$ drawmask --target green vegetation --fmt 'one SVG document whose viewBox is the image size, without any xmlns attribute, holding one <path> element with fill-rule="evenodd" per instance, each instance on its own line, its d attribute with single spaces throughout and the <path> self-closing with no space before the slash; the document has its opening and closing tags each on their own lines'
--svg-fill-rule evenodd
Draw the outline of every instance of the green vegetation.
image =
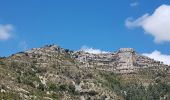
<svg viewBox="0 0 170 100">
<path fill-rule="evenodd" d="M 64 84 L 59 85 L 53 84 L 49 84 L 49 86 L 48 86 L 50 91 L 55 91 L 56 92 L 63 91 L 67 91 L 72 94 L 75 94 L 75 87 L 73 85 L 69 84 L 70 85 Z"/>
<path fill-rule="evenodd" d="M 0 91 L 0 100 L 20 100 L 21 99 L 18 94 L 11 92 L 7 92 L 1 93 Z"/>
<path fill-rule="evenodd" d="M 0 60 L 0 65 L 5 65 L 5 63 L 4 62 Z"/>
<path fill-rule="evenodd" d="M 119 95 L 124 97 L 124 99 L 129 100 L 160 100 L 160 98 L 166 98 L 166 100 L 169 100 L 170 98 L 170 85 L 168 85 L 159 81 L 158 83 L 151 84 L 147 87 L 142 86 L 144 85 L 132 84 L 128 84 L 121 82 L 121 80 L 117 77 L 119 76 L 112 73 L 102 73 L 102 75 L 106 81 L 102 81 L 104 82 L 102 83 L 110 89 L 117 93 Z"/>
<path fill-rule="evenodd" d="M 81 92 L 80 95 L 87 95 L 94 96 L 98 94 L 96 91 L 90 90 L 92 91 L 86 92 Z"/>
</svg>

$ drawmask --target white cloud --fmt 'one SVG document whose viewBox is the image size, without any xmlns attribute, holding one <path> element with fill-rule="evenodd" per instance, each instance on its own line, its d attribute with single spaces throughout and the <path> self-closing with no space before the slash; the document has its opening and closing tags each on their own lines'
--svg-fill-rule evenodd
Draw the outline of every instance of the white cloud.
<svg viewBox="0 0 170 100">
<path fill-rule="evenodd" d="M 157 43 L 166 42 L 170 42 L 170 5 L 162 5 L 156 9 L 153 14 L 149 15 L 150 14 L 144 14 L 144 15 L 140 17 L 135 20 L 131 18 L 127 18 L 127 20 L 125 22 L 126 26 L 129 28 L 142 27 L 146 33 L 150 34 L 150 35 L 154 36 L 155 39 L 153 40 Z"/>
<path fill-rule="evenodd" d="M 91 47 L 86 46 L 82 46 L 80 50 L 86 52 L 94 54 L 99 54 L 104 53 L 108 53 L 110 52 L 99 50 L 101 49 L 95 49 Z"/>
<path fill-rule="evenodd" d="M 139 2 L 133 2 L 129 4 L 131 5 L 129 6 L 134 7 L 139 5 Z"/>
<path fill-rule="evenodd" d="M 11 37 L 11 33 L 13 30 L 13 26 L 11 24 L 3 25 L 0 24 L 0 40 L 7 40 Z"/>
<path fill-rule="evenodd" d="M 162 54 L 160 53 L 162 52 L 156 50 L 151 53 L 143 53 L 143 55 L 149 57 L 158 61 L 160 61 L 164 63 L 165 64 L 170 65 L 170 55 Z"/>
</svg>

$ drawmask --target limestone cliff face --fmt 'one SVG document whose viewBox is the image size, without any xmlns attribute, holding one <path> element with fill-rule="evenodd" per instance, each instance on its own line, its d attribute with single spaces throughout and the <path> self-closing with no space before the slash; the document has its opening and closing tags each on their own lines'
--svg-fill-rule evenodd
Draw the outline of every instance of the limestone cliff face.
<svg viewBox="0 0 170 100">
<path fill-rule="evenodd" d="M 155 69 L 155 67 L 157 68 L 162 67 L 166 69 L 169 69 L 169 66 L 164 64 L 163 63 L 159 61 L 155 61 L 155 60 L 139 54 L 137 54 L 133 48 L 121 48 L 118 50 L 114 52 L 98 54 L 93 54 L 82 51 L 74 51 L 67 49 L 60 48 L 59 46 L 55 45 L 46 45 L 45 47 L 41 48 L 35 48 L 31 50 L 24 52 L 31 58 L 36 58 L 43 61 L 47 63 L 52 60 L 55 61 L 55 59 L 52 59 L 50 60 L 51 57 L 56 57 L 60 54 L 64 55 L 63 56 L 71 58 L 71 59 L 76 61 L 77 65 L 82 68 L 82 67 L 89 68 L 95 68 L 99 70 L 103 70 L 121 74 L 126 73 L 135 73 L 139 71 L 141 69 L 147 68 L 151 68 Z M 34 56 L 36 57 L 33 57 Z"/>
<path fill-rule="evenodd" d="M 130 48 L 122 48 L 118 50 L 118 51 L 110 53 L 98 54 L 93 54 L 87 53 L 82 51 L 74 52 L 75 58 L 82 66 L 80 67 L 97 68 L 95 69 L 110 71 L 116 73 L 122 73 L 120 74 L 127 73 L 135 73 L 142 69 L 150 67 L 160 67 L 164 66 L 165 68 L 169 68 L 169 66 L 168 65 L 164 65 L 163 63 L 159 61 L 155 61 L 154 59 L 149 58 L 142 55 L 137 54 L 134 49 Z"/>
<path fill-rule="evenodd" d="M 133 72 L 135 68 L 134 63 L 136 62 L 135 51 L 131 48 L 121 48 L 118 52 L 117 54 L 119 59 L 118 60 L 118 66 L 116 68 L 119 72 L 120 73 L 128 73 Z"/>
</svg>

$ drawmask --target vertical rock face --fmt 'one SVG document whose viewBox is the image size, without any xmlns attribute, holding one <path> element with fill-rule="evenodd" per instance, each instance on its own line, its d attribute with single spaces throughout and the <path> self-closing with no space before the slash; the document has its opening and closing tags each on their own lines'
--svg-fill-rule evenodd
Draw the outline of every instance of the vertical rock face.
<svg viewBox="0 0 170 100">
<path fill-rule="evenodd" d="M 116 68 L 118 73 L 128 73 L 133 72 L 135 68 L 134 64 L 136 61 L 135 55 L 135 51 L 131 48 L 122 48 L 117 52 L 118 58 L 118 64 Z"/>
<path fill-rule="evenodd" d="M 136 54 L 134 50 L 135 49 L 129 48 L 123 48 L 119 49 L 117 52 L 113 53 L 115 52 L 104 54 L 94 54 L 79 52 L 77 55 L 79 56 L 76 58 L 78 62 L 82 62 L 86 65 L 92 65 L 90 66 L 97 68 L 95 69 L 104 70 L 111 71 L 117 73 L 130 73 L 135 71 L 136 67 Z"/>
<path fill-rule="evenodd" d="M 130 48 L 121 48 L 116 52 L 101 54 L 96 54 L 86 53 L 82 51 L 80 52 L 75 53 L 76 56 L 77 54 L 77 58 L 75 58 L 79 63 L 80 61 L 82 65 L 79 67 L 84 66 L 94 68 L 101 70 L 111 71 L 111 72 L 123 74 L 126 73 L 135 73 L 141 69 L 152 67 L 159 67 L 163 66 L 167 67 L 167 65 L 164 65 L 162 62 L 156 61 L 153 59 L 137 54 L 134 49 Z"/>
</svg>

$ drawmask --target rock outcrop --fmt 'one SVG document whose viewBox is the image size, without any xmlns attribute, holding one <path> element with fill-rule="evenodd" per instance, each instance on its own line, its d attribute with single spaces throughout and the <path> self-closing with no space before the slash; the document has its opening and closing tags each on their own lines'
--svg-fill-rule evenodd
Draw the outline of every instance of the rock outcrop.
<svg viewBox="0 0 170 100">
<path fill-rule="evenodd" d="M 162 63 L 164 62 L 156 61 L 155 60 L 144 56 L 136 53 L 134 49 L 130 48 L 120 48 L 118 51 L 109 53 L 97 54 L 93 54 L 87 53 L 82 51 L 74 52 L 74 57 L 81 65 L 81 67 L 95 68 L 101 70 L 111 71 L 111 72 L 123 74 L 124 73 L 135 73 L 139 71 L 141 69 L 151 67 L 162 67 L 169 68 L 169 66 L 164 64 Z"/>
</svg>

